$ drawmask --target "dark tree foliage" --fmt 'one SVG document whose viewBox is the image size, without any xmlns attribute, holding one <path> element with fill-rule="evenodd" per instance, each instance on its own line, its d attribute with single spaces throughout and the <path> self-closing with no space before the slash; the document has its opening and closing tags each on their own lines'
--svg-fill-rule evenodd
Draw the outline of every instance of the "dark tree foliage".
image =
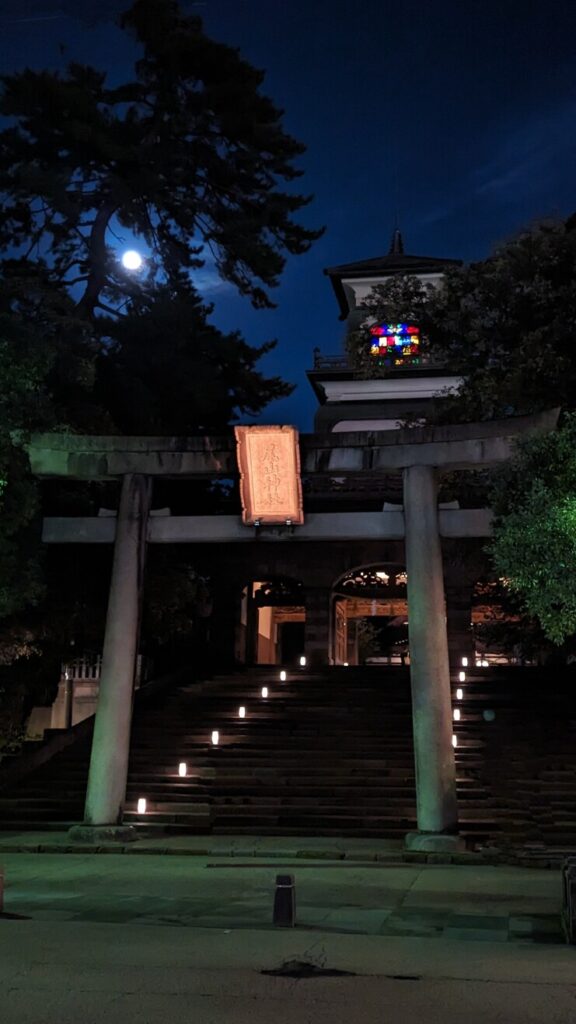
<svg viewBox="0 0 576 1024">
<path fill-rule="evenodd" d="M 240 413 L 253 414 L 291 390 L 281 379 L 264 377 L 256 365 L 273 343 L 253 348 L 237 333 L 223 334 L 208 322 L 211 310 L 200 301 L 194 277 L 205 261 L 258 307 L 272 306 L 269 291 L 277 284 L 287 256 L 304 253 L 320 233 L 300 225 L 298 215 L 310 200 L 290 190 L 300 173 L 296 163 L 305 148 L 282 129 L 282 112 L 260 91 L 264 75 L 242 59 L 237 50 L 206 37 L 199 18 L 185 16 L 173 0 L 135 0 L 120 25 L 135 38 L 139 58 L 122 83 L 111 85 L 102 71 L 72 62 L 65 73 L 27 70 L 1 78 L 0 112 L 7 125 L 0 133 L 0 255 L 3 259 L 0 283 L 0 533 L 0 616 L 13 614 L 42 595 L 37 529 L 29 533 L 38 510 L 36 487 L 28 472 L 23 447 L 30 431 L 58 429 L 89 433 L 221 431 Z M 123 269 L 118 258 L 122 237 L 143 242 L 146 267 L 137 275 Z M 60 598 L 51 585 L 49 605 L 64 623 Z"/>
<path fill-rule="evenodd" d="M 431 289 L 415 276 L 398 274 L 382 284 L 375 285 L 360 305 L 360 312 L 363 318 L 358 328 L 346 337 L 346 346 L 351 365 L 365 377 L 376 378 L 389 376 L 391 371 L 379 364 L 379 360 L 373 358 L 370 351 L 372 340 L 369 329 L 372 324 L 384 321 L 395 323 L 406 321 L 419 324 L 421 330 L 424 344 L 427 345 L 428 336 L 434 325 L 431 310 Z"/>
<path fill-rule="evenodd" d="M 538 619 L 547 637 L 557 645 L 576 632 L 576 413 L 566 416 L 560 428 L 546 435 L 529 438 L 519 443 L 515 458 L 495 474 L 492 495 L 492 504 L 496 515 L 493 538 L 490 548 L 496 570 L 507 582 L 508 587 L 519 597 L 525 610 Z"/>
<path fill-rule="evenodd" d="M 556 404 L 572 410 L 576 405 L 576 355 L 573 341 L 576 329 L 576 219 L 572 218 L 565 223 L 554 222 L 538 225 L 499 247 L 491 257 L 481 262 L 448 270 L 441 287 L 432 295 L 430 312 L 434 322 L 431 338 L 433 357 L 465 378 L 459 396 L 444 403 L 444 419 L 481 420 L 530 413 Z"/>
<path fill-rule="evenodd" d="M 293 182 L 301 172 L 293 164 L 305 148 L 281 129 L 281 112 L 259 91 L 264 75 L 241 58 L 238 51 L 205 36 L 200 18 L 183 16 L 174 0 L 137 0 L 122 19 L 122 26 L 136 37 L 141 54 L 130 77 L 121 85 L 109 88 L 104 72 L 72 62 L 66 74 L 26 71 L 4 77 L 0 113 L 15 122 L 0 134 L 0 190 L 7 198 L 0 217 L 0 245 L 4 250 L 18 248 L 28 259 L 49 250 L 52 278 L 62 284 L 75 282 L 81 289 L 78 305 L 83 314 L 116 308 L 126 297 L 139 295 L 140 284 L 120 267 L 111 246 L 112 231 L 126 229 L 145 239 L 150 250 L 149 273 L 177 284 L 179 272 L 200 267 L 207 251 L 215 261 L 219 273 L 259 306 L 271 305 L 267 289 L 277 284 L 287 255 L 304 253 L 319 233 L 299 225 L 293 218 L 309 199 L 280 189 L 281 182 Z"/>
<path fill-rule="evenodd" d="M 257 414 L 270 400 L 290 393 L 291 387 L 278 378 L 265 378 L 256 368 L 257 361 L 272 347 L 273 343 L 258 347 L 249 346 L 237 331 L 226 335 L 209 323 L 210 307 L 205 306 L 186 280 L 182 278 L 177 288 L 167 284 L 159 286 L 131 308 L 128 314 L 114 325 L 112 346 L 97 361 L 97 393 L 107 408 L 117 429 L 126 434 L 189 434 L 220 431 L 239 414 Z"/>
</svg>

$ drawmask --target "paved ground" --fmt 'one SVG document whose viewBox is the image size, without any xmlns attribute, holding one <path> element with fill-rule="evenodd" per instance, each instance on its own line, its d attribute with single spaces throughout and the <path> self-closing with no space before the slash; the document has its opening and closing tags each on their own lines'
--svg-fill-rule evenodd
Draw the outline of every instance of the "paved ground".
<svg viewBox="0 0 576 1024">
<path fill-rule="evenodd" d="M 1 1016 L 3 1024 L 161 1024 L 289 1024 L 402 1024 L 413 1019 L 429 1024 L 546 1024 L 573 1024 L 576 1017 L 576 953 L 570 947 L 462 942 L 413 938 L 249 930 L 245 931 L 89 923 L 4 921 L 0 923 L 0 966 Z M 355 972 L 357 976 L 296 978 L 269 977 L 260 973 L 294 960 L 332 969 Z"/>
<path fill-rule="evenodd" d="M 6 881 L 5 911 L 37 920 L 239 929 L 270 929 L 276 875 L 281 871 L 295 875 L 298 925 L 301 929 L 379 935 L 428 937 L 473 941 L 561 943 L 559 916 L 560 881 L 558 872 L 511 867 L 364 863 L 258 856 L 212 857 L 123 855 L 2 853 Z"/>
<path fill-rule="evenodd" d="M 202 855 L 196 847 L 195 855 L 51 854 L 0 852 L 6 878 L 5 918 L 0 920 L 0 1017 L 3 1024 L 81 1024 L 184 1024 L 196 1019 L 201 1024 L 354 1024 L 403 1024 L 409 1015 L 429 1024 L 542 1024 L 572 1024 L 576 1018 L 576 950 L 562 944 L 559 928 L 559 876 L 557 872 L 510 867 L 404 864 L 309 858 L 321 850 L 296 839 L 283 856 L 276 842 L 229 847 L 228 856 Z M 296 876 L 298 925 L 294 930 L 275 930 L 270 923 L 275 874 L 286 871 Z M 291 961 L 353 973 L 349 976 L 296 978 L 262 975 Z M 297 850 L 310 856 L 294 858 Z"/>
</svg>

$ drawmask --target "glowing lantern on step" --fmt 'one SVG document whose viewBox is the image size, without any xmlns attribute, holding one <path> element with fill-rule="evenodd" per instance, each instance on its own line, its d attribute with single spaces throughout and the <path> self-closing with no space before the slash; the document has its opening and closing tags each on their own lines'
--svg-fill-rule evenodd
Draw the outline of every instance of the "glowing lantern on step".
<svg viewBox="0 0 576 1024">
<path fill-rule="evenodd" d="M 489 666 L 489 662 L 486 660 L 482 660 L 481 665 L 483 667 L 487 667 Z"/>
<path fill-rule="evenodd" d="M 261 691 L 261 695 L 264 699 L 268 698 L 269 693 L 268 688 L 269 687 L 264 686 Z"/>
<path fill-rule="evenodd" d="M 279 677 L 281 682 L 285 682 L 287 677 L 286 671 L 285 670 L 281 670 L 280 672 L 280 676 Z"/>
<path fill-rule="evenodd" d="M 246 715 L 246 709 L 244 706 L 240 706 L 238 710 L 238 717 L 242 719 L 244 719 Z"/>
<path fill-rule="evenodd" d="M 459 674 L 459 680 L 460 682 L 464 682 L 466 679 L 466 674 L 464 671 L 460 671 Z"/>
<path fill-rule="evenodd" d="M 346 661 L 342 664 L 344 664 L 344 667 L 348 667 L 349 665 L 350 664 Z"/>
<path fill-rule="evenodd" d="M 455 721 L 459 721 L 461 717 L 461 713 L 459 709 L 457 708 L 453 710 L 453 718 Z"/>
<path fill-rule="evenodd" d="M 452 745 L 455 749 L 457 747 L 458 741 L 457 737 L 454 733 L 452 736 Z"/>
<path fill-rule="evenodd" d="M 219 731 L 217 730 L 213 730 L 211 736 L 211 741 L 213 746 L 217 746 L 219 743 Z"/>
<path fill-rule="evenodd" d="M 179 765 L 178 769 L 178 773 L 180 777 L 186 777 L 188 773 L 188 767 L 186 762 L 180 762 Z"/>
<path fill-rule="evenodd" d="M 301 667 L 305 667 L 306 665 L 306 657 L 305 655 L 301 655 L 299 661 L 299 663 Z"/>
<path fill-rule="evenodd" d="M 456 691 L 456 699 L 458 700 L 462 700 L 463 698 L 463 689 L 459 687 Z"/>
<path fill-rule="evenodd" d="M 137 813 L 142 815 L 146 813 L 147 809 L 147 802 L 146 798 L 139 798 L 137 802 Z"/>
<path fill-rule="evenodd" d="M 468 658 L 466 657 L 462 657 L 461 663 L 464 668 L 468 666 Z"/>
</svg>

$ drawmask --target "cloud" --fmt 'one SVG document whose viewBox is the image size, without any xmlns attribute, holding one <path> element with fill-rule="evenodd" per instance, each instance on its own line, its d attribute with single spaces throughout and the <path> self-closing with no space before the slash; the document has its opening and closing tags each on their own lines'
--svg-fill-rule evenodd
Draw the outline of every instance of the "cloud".
<svg viewBox="0 0 576 1024">
<path fill-rule="evenodd" d="M 235 287 L 229 282 L 222 279 L 216 270 L 205 265 L 204 267 L 192 270 L 190 276 L 195 287 L 200 294 L 206 296 L 215 295 L 216 293 L 235 292 Z"/>
<path fill-rule="evenodd" d="M 534 116 L 521 126 L 507 132 L 494 157 L 486 162 L 473 176 L 475 194 L 479 197 L 489 197 L 505 203 L 515 199 L 521 194 L 523 198 L 550 190 L 551 184 L 565 173 L 567 167 L 573 169 L 576 146 L 576 98 L 572 97 L 555 108 Z"/>
<path fill-rule="evenodd" d="M 420 218 L 421 225 L 436 225 L 481 203 L 499 207 L 528 203 L 536 209 L 544 206 L 548 209 L 556 208 L 560 194 L 565 191 L 568 180 L 572 181 L 573 169 L 576 162 L 576 95 L 529 117 L 519 114 L 515 122 L 495 122 L 480 143 L 480 148 L 491 155 L 472 169 L 444 201 L 440 200 Z"/>
</svg>

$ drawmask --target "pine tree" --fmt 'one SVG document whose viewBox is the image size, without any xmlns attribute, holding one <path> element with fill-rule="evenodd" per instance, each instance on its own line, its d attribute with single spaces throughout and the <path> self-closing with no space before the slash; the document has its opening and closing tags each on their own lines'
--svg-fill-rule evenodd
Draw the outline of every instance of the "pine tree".
<svg viewBox="0 0 576 1024">
<path fill-rule="evenodd" d="M 4 77 L 0 113 L 16 122 L 0 133 L 0 190 L 6 198 L 0 218 L 0 250 L 21 253 L 28 261 L 46 253 L 54 282 L 79 289 L 78 310 L 90 318 L 96 311 L 115 312 L 126 298 L 134 298 L 156 278 L 175 284 L 182 269 L 193 273 L 209 255 L 221 276 L 260 307 L 272 305 L 268 291 L 277 284 L 287 255 L 304 253 L 320 232 L 304 228 L 294 218 L 310 199 L 281 189 L 282 183 L 292 183 L 301 173 L 293 164 L 305 148 L 281 129 L 281 112 L 259 91 L 264 75 L 241 58 L 238 51 L 205 36 L 200 19 L 183 15 L 174 0 L 137 0 L 122 19 L 122 27 L 136 37 L 141 55 L 126 82 L 110 88 L 103 71 L 71 62 L 65 75 L 27 70 Z M 144 284 L 121 268 L 112 241 L 114 233 L 127 230 L 143 239 L 150 252 Z"/>
</svg>

